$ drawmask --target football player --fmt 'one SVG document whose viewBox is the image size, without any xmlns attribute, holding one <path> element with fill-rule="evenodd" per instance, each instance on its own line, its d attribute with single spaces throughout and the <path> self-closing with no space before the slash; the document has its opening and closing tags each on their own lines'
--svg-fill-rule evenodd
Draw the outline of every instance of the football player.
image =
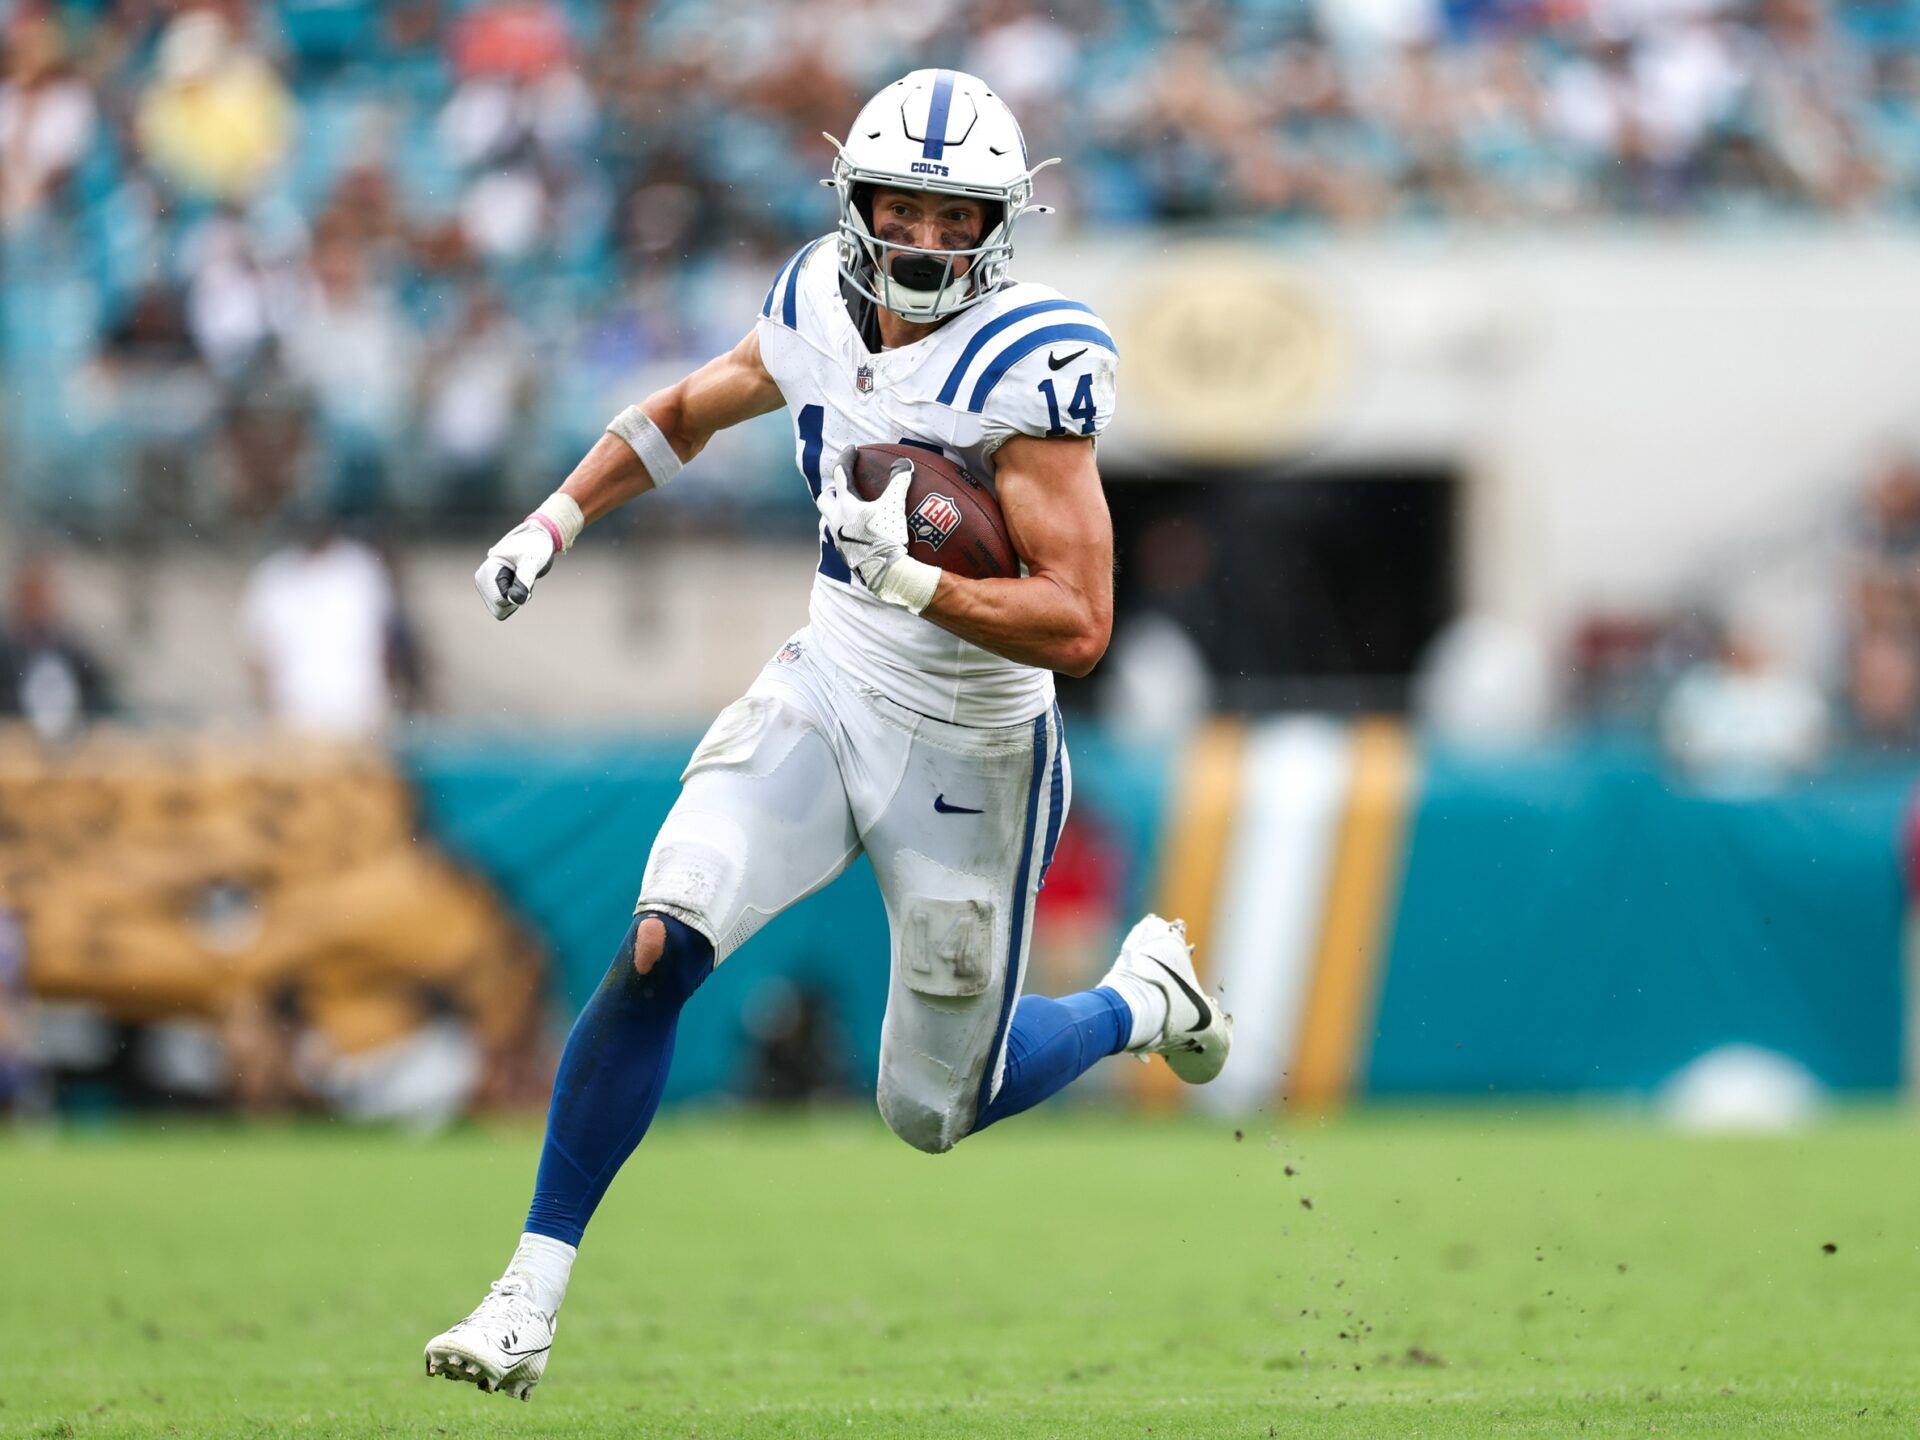
<svg viewBox="0 0 1920 1440">
<path fill-rule="evenodd" d="M 554 495 L 491 549 L 475 580 L 494 617 L 508 619 L 590 522 L 676 476 L 716 431 L 786 405 L 794 422 L 797 464 L 822 516 L 809 619 L 698 744 L 645 869 L 632 924 L 561 1056 L 529 1218 L 508 1269 L 473 1313 L 426 1345 L 427 1371 L 525 1397 L 543 1374 L 577 1244 L 608 1183 L 647 1130 L 666 1079 L 679 1012 L 710 972 L 772 917 L 833 881 L 864 851 L 879 881 L 891 924 L 890 984 L 876 1098 L 887 1125 L 914 1148 L 933 1154 L 1048 1097 L 1110 1053 L 1160 1054 L 1189 1083 L 1211 1081 L 1227 1059 L 1232 1020 L 1198 981 L 1182 925 L 1150 915 L 1135 925 L 1099 988 L 1057 999 L 1020 995 L 1035 905 L 1072 788 L 1051 673 L 1088 674 L 1109 643 L 1113 544 L 1093 446 L 1114 412 L 1117 348 L 1089 307 L 1008 275 L 1016 226 L 1032 205 L 1034 167 L 1012 112 L 976 77 L 924 69 L 886 87 L 860 113 L 832 168 L 838 228 L 804 247 L 777 272 L 751 331 L 729 352 L 621 414 Z M 993 490 L 1026 573 L 1016 578 L 964 579 L 909 557 L 904 472 L 871 502 L 850 489 L 848 447 L 903 442 L 954 459 Z"/>
</svg>

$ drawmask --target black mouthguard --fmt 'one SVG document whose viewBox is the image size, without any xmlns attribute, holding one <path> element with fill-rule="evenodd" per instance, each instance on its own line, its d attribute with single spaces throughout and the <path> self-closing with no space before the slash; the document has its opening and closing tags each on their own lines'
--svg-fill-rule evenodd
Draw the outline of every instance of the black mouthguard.
<svg viewBox="0 0 1920 1440">
<path fill-rule="evenodd" d="M 894 256 L 890 268 L 891 278 L 897 283 L 916 290 L 931 291 L 940 289 L 947 273 L 946 262 L 928 256 L 904 254 Z"/>
</svg>

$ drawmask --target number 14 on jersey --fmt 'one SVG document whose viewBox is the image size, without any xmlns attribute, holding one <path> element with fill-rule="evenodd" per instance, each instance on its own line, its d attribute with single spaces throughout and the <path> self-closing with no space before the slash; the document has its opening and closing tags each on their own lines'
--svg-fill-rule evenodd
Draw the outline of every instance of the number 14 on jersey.
<svg viewBox="0 0 1920 1440">
<path fill-rule="evenodd" d="M 1096 408 L 1092 390 L 1092 374 L 1088 372 L 1079 375 L 1077 385 L 1067 408 L 1067 416 L 1082 422 L 1080 434 L 1092 434 L 1095 428 Z M 1060 407 L 1053 379 L 1047 378 L 1039 382 L 1039 390 L 1045 396 L 1048 408 L 1051 434 L 1058 435 L 1066 433 L 1066 428 L 1062 423 Z"/>
</svg>

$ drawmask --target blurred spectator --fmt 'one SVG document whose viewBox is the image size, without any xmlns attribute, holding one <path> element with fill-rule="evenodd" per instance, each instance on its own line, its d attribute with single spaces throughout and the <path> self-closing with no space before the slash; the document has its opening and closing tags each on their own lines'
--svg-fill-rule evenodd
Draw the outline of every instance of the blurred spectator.
<svg viewBox="0 0 1920 1440">
<path fill-rule="evenodd" d="M 1188 515 L 1155 520 L 1141 535 L 1134 559 L 1140 585 L 1128 608 L 1130 613 L 1117 630 L 1101 672 L 1101 717 L 1116 733 L 1138 741 L 1178 739 L 1203 720 L 1213 707 L 1214 681 L 1197 637 L 1211 636 L 1218 620 L 1207 584 L 1214 563 L 1212 542 L 1204 526 Z"/>
<path fill-rule="evenodd" d="M 1826 7 L 1815 0 L 1601 0 L 1552 6 L 1492 0 L 1223 0 L 1151 6 L 1096 0 L 796 4 L 738 0 L 720 25 L 697 3 L 504 1 L 254 7 L 192 3 L 100 7 L 69 58 L 52 7 L 16 7 L 0 99 L 0 228 L 13 233 L 63 192 L 73 200 L 75 240 L 10 271 L 0 286 L 58 298 L 58 330 L 106 376 L 130 312 L 150 318 L 148 291 L 183 294 L 188 329 L 220 405 L 131 408 L 176 421 L 157 439 L 124 422 L 126 391 L 107 393 L 96 425 L 18 427 L 24 499 L 56 509 L 67 496 L 38 493 L 77 473 L 130 508 L 166 488 L 247 518 L 265 514 L 316 482 L 347 507 L 415 507 L 426 497 L 394 491 L 399 456 L 419 441 L 451 507 L 485 505 L 501 456 L 554 465 L 593 439 L 606 359 L 598 317 L 644 309 L 648 362 L 706 357 L 721 277 L 766 270 L 829 222 L 816 181 L 860 100 L 909 67 L 954 64 L 981 72 L 1021 113 L 1033 156 L 1065 155 L 1041 188 L 1083 224 L 1252 222 L 1275 228 L 1538 222 L 1611 213 L 1911 216 L 1920 197 L 1920 20 L 1894 0 Z M 505 389 L 508 326 L 550 340 L 553 363 L 523 368 L 508 437 L 471 431 L 479 457 L 450 449 L 448 418 Z M 471 264 L 487 267 L 485 364 L 449 365 Z M 291 89 L 263 55 L 260 32 L 286 47 Z M 416 429 L 406 403 L 423 395 L 442 409 Z M 117 485 L 129 470 L 168 475 L 165 484 Z M 50 390 L 90 370 L 61 360 Z"/>
<path fill-rule="evenodd" d="M 460 322 L 430 354 L 424 379 L 424 415 L 427 462 L 436 477 L 438 509 L 485 519 L 505 500 L 505 474 L 510 449 L 531 395 L 534 373 L 530 339 L 511 322 L 496 291 L 483 284 L 471 288 Z"/>
<path fill-rule="evenodd" d="M 268 64 L 234 37 L 225 18 L 211 9 L 188 8 L 168 25 L 157 50 L 158 76 L 139 102 L 138 129 L 142 150 L 156 172 L 191 197 L 239 201 L 253 195 L 286 155 L 295 116 L 291 97 Z"/>
<path fill-rule="evenodd" d="M 26 976 L 26 952 L 22 928 L 14 912 L 0 906 L 0 1115 L 20 1112 L 39 1098 L 37 1077 L 33 1063 Z"/>
<path fill-rule="evenodd" d="M 1448 624 L 1422 657 L 1413 684 L 1413 700 L 1420 722 L 1429 734 L 1459 747 L 1474 749 L 1516 748 L 1543 739 L 1552 721 L 1554 701 L 1552 665 L 1529 630 L 1487 614 L 1466 614 Z"/>
<path fill-rule="evenodd" d="M 408 420 L 417 335 L 407 323 L 393 289 L 373 272 L 370 253 L 347 227 L 339 224 L 317 239 L 310 283 L 292 322 L 287 351 L 291 371 L 310 391 L 326 470 L 324 507 L 335 514 L 365 514 L 387 498 L 390 461 Z"/>
<path fill-rule="evenodd" d="M 317 1098 L 297 1062 L 298 1049 L 310 1026 L 298 987 L 283 984 L 266 991 L 248 989 L 237 993 L 220 1018 L 219 1036 L 229 1067 L 229 1096 L 243 1114 L 262 1115 L 317 1108 Z"/>
<path fill-rule="evenodd" d="M 757 988 L 743 1018 L 753 1047 L 747 1082 L 750 1097 L 767 1105 L 799 1105 L 847 1096 L 853 1089 L 844 1073 L 845 1040 L 830 990 L 807 978 L 769 980 Z"/>
<path fill-rule="evenodd" d="M 217 393 L 194 348 L 181 299 L 171 287 L 156 281 L 141 287 L 106 331 L 88 386 L 100 424 L 97 438 L 111 450 L 121 483 L 138 499 L 141 512 L 149 519 L 177 519 L 198 509 L 201 502 L 189 491 L 200 470 L 193 453 L 217 406 Z"/>
<path fill-rule="evenodd" d="M 265 558 L 247 585 L 240 616 L 243 643 L 260 708 L 274 722 L 298 731 L 343 738 L 373 736 L 384 726 L 393 709 L 392 663 L 396 605 L 389 570 L 374 549 L 323 524 L 308 542 L 289 546 Z"/>
<path fill-rule="evenodd" d="M 1876 743 L 1906 745 L 1920 743 L 1920 457 L 1909 451 L 1893 451 L 1884 456 L 1863 498 L 1850 591 L 1850 638 L 1847 681 L 1849 707 L 1860 736 Z"/>
<path fill-rule="evenodd" d="M 1859 126 L 1868 97 L 1870 73 L 1866 52 L 1846 39 L 1830 19 L 1822 0 L 1764 0 L 1759 13 L 1770 43 L 1760 51 L 1756 71 L 1756 116 L 1762 133 L 1785 173 L 1820 207 L 1841 210 L 1858 209 L 1873 199 L 1882 179 L 1880 168 L 1865 147 Z"/>
<path fill-rule="evenodd" d="M 186 260 L 192 277 L 186 296 L 186 321 L 196 348 L 213 374 L 229 386 L 244 381 L 286 330 L 297 294 L 293 277 L 267 260 L 260 239 L 239 215 L 226 212 L 202 227 Z"/>
<path fill-rule="evenodd" d="M 1094 985 L 1112 962 L 1124 920 L 1121 908 L 1125 900 L 1127 849 L 1106 820 L 1083 801 L 1076 802 L 1064 824 L 1036 904 L 1029 989 L 1042 993 L 1063 993 Z"/>
<path fill-rule="evenodd" d="M 565 16 L 553 5 L 537 0 L 497 0 L 471 9 L 454 28 L 449 48 L 456 70 L 464 76 L 488 75 L 534 80 L 567 62 L 572 47 Z"/>
<path fill-rule="evenodd" d="M 1722 793 L 1774 787 L 1788 775 L 1814 768 L 1823 756 L 1827 739 L 1827 712 L 1816 686 L 1776 664 L 1754 640 L 1730 629 L 1716 656 L 1685 671 L 1663 707 L 1660 730 L 1669 753 L 1699 781 Z"/>
<path fill-rule="evenodd" d="M 24 718 L 44 740 L 70 740 L 88 720 L 108 713 L 111 697 L 103 667 L 60 617 L 56 578 L 52 562 L 44 556 L 31 556 L 18 565 L 6 631 L 0 642 L 0 715 Z"/>
<path fill-rule="evenodd" d="M 9 231 L 20 227 L 49 203 L 82 159 L 92 141 L 96 125 L 96 108 L 90 89 L 68 67 L 58 21 L 51 16 L 29 12 L 16 20 L 8 32 L 6 80 L 0 84 L 0 225 Z"/>
</svg>

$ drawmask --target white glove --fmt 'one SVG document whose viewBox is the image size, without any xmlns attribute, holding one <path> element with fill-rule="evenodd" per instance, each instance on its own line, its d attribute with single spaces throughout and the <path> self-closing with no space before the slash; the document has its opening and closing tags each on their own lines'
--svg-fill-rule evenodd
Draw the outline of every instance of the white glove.
<svg viewBox="0 0 1920 1440">
<path fill-rule="evenodd" d="M 816 503 L 828 525 L 831 536 L 850 566 L 876 598 L 919 615 L 932 600 L 941 574 L 938 568 L 910 557 L 907 552 L 909 536 L 905 506 L 914 471 L 913 461 L 903 456 L 894 461 L 886 489 L 873 501 L 863 501 L 853 492 L 848 478 L 854 450 L 843 451 Z"/>
<path fill-rule="evenodd" d="M 535 582 L 550 569 L 557 549 L 553 533 L 537 519 L 530 517 L 497 541 L 473 576 L 476 587 L 496 620 L 505 620 L 527 602 Z"/>
</svg>

